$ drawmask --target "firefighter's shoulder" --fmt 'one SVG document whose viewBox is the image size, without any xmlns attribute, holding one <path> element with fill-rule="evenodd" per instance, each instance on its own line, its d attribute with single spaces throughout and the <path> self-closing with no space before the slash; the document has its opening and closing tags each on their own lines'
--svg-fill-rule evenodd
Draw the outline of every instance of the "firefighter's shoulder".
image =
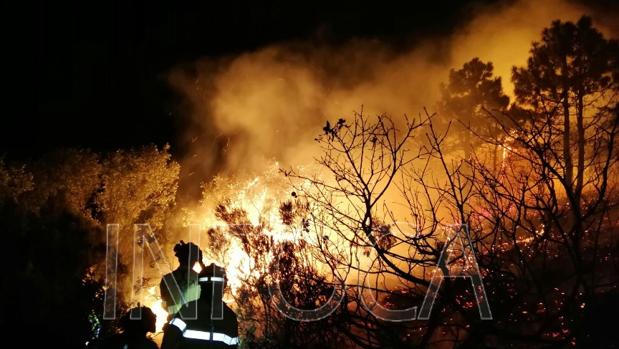
<svg viewBox="0 0 619 349">
<path fill-rule="evenodd" d="M 224 301 L 224 318 L 228 317 L 229 318 L 237 319 L 237 315 Z"/>
</svg>

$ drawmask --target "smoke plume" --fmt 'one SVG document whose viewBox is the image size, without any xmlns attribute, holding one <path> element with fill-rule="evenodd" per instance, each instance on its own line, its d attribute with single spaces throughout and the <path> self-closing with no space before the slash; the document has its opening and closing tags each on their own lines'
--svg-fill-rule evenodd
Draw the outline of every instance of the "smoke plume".
<svg viewBox="0 0 619 349">
<path fill-rule="evenodd" d="M 525 0 L 510 4 L 477 9 L 467 23 L 446 37 L 432 37 L 410 48 L 395 50 L 382 42 L 369 40 L 352 40 L 343 46 L 336 47 L 298 42 L 271 46 L 225 59 L 204 58 L 187 67 L 179 67 L 170 73 L 169 82 L 184 98 L 183 112 L 191 116 L 186 135 L 187 155 L 183 162 L 183 182 L 187 191 L 187 182 L 196 189 L 198 183 L 216 174 L 235 175 L 241 173 L 259 173 L 276 161 L 283 166 L 305 164 L 311 161 L 317 150 L 312 141 L 327 120 L 333 120 L 362 109 L 367 114 L 387 113 L 397 117 L 403 114 L 414 117 L 425 107 L 432 111 L 439 95 L 439 86 L 446 78 L 450 68 L 457 68 L 475 56 L 494 63 L 495 73 L 501 77 L 507 94 L 512 95 L 511 68 L 525 64 L 532 41 L 539 40 L 542 29 L 556 19 L 576 21 L 583 14 L 591 15 L 596 26 L 610 37 L 617 28 L 608 18 L 579 4 L 558 0 L 543 1 Z"/>
</svg>

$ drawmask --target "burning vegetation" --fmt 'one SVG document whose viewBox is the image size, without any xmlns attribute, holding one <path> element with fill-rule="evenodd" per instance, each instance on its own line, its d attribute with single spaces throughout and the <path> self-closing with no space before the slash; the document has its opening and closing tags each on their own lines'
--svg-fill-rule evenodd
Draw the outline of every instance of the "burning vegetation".
<svg viewBox="0 0 619 349">
<path fill-rule="evenodd" d="M 117 292 L 119 312 L 138 304 L 149 306 L 158 317 L 157 332 L 168 318 L 158 288 L 162 275 L 174 269 L 172 246 L 180 240 L 191 240 L 203 248 L 204 260 L 225 266 L 228 280 L 225 299 L 239 316 L 241 337 L 249 348 L 350 348 L 561 347 L 607 347 L 619 341 L 608 320 L 618 309 L 619 223 L 619 44 L 597 30 L 588 16 L 575 21 L 553 21 L 531 47 L 527 62 L 512 69 L 513 93 L 506 90 L 493 62 L 471 57 L 448 72 L 435 73 L 445 81 L 431 89 L 428 107 L 414 116 L 392 113 L 408 101 L 377 111 L 389 101 L 417 93 L 418 87 L 384 99 L 371 84 L 381 77 L 323 83 L 330 66 L 317 75 L 297 55 L 282 57 L 282 51 L 272 48 L 234 60 L 204 86 L 200 81 L 188 87 L 188 76 L 175 71 L 170 82 L 186 94 L 196 118 L 210 116 L 198 140 L 193 133 L 190 158 L 175 158 L 167 145 L 100 153 L 85 149 L 63 149 L 23 164 L 0 159 L 0 206 L 3 230 L 21 251 L 12 256 L 20 289 L 3 286 L 6 297 L 35 300 L 20 322 L 33 326 L 51 321 L 73 328 L 76 335 L 66 339 L 54 323 L 40 335 L 77 347 L 117 330 L 115 322 L 102 319 L 104 292 Z M 480 320 L 480 298 L 467 278 L 444 278 L 428 317 L 419 316 L 434 275 L 470 273 L 473 267 L 481 274 L 493 321 Z M 117 284 L 106 283 L 106 227 L 118 223 L 120 257 Z M 150 224 L 146 238 L 158 243 L 163 254 L 152 259 L 144 250 L 144 264 L 136 269 L 132 258 L 143 245 L 135 243 L 134 224 Z M 313 310 L 338 301 L 331 311 L 313 321 L 298 321 L 284 314 L 281 309 Z M 407 60 L 390 57 L 390 64 L 371 69 L 388 82 Z M 374 96 L 356 113 L 339 112 L 357 101 L 356 94 Z M 234 77 L 269 75 L 262 90 Z M 280 94 L 296 102 L 262 109 L 262 102 Z M 199 201 L 180 196 L 179 185 L 200 188 Z M 467 232 L 470 243 L 449 246 L 454 231 Z M 386 321 L 396 309 L 415 318 L 410 321 Z M 3 314 L 22 314 L 17 304 L 4 304 Z M 254 61 L 280 64 L 251 68 Z M 205 154 L 221 160 L 201 163 Z M 249 98 L 230 102 L 235 93 Z M 217 139 L 210 127 L 227 135 Z M 294 118 L 312 112 L 319 116 Z"/>
</svg>

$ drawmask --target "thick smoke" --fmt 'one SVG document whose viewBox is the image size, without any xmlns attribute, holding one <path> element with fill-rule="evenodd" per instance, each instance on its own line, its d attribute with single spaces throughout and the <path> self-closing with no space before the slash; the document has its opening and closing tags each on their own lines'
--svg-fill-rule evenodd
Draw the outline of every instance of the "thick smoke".
<svg viewBox="0 0 619 349">
<path fill-rule="evenodd" d="M 449 69 L 460 66 L 475 56 L 494 63 L 496 73 L 502 77 L 506 93 L 511 94 L 511 66 L 525 64 L 532 41 L 539 40 L 541 31 L 556 19 L 576 21 L 583 14 L 592 15 L 596 26 L 610 37 L 616 29 L 605 18 L 578 4 L 557 0 L 543 1 L 527 0 L 508 5 L 478 9 L 467 23 L 448 37 L 430 38 L 414 47 L 397 52 L 380 42 L 367 40 L 353 40 L 342 47 L 299 43 L 276 45 L 224 59 L 213 60 L 205 58 L 188 67 L 176 68 L 170 75 L 170 82 L 185 98 L 183 112 L 192 115 L 186 136 L 188 158 L 184 159 L 184 183 L 194 185 L 216 174 L 258 173 L 276 161 L 285 166 L 309 163 L 317 150 L 312 141 L 326 121 L 349 115 L 363 106 L 364 114 L 387 113 L 397 117 L 403 114 L 414 117 L 426 106 L 431 112 L 439 95 L 439 85 L 446 79 Z"/>
</svg>

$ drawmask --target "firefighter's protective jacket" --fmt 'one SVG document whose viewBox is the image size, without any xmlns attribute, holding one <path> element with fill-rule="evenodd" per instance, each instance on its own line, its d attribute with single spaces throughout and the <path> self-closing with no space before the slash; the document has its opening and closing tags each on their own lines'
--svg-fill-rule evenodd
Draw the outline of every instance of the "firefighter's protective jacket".
<svg viewBox="0 0 619 349">
<path fill-rule="evenodd" d="M 165 328 L 162 349 L 181 349 L 206 348 L 211 349 L 238 348 L 239 341 L 238 332 L 238 323 L 236 314 L 224 303 L 217 299 L 212 299 L 209 294 L 204 293 L 201 298 L 196 301 L 191 302 L 183 306 L 180 310 L 172 319 Z"/>
<path fill-rule="evenodd" d="M 162 298 L 169 314 L 173 316 L 178 312 L 183 305 L 190 302 L 198 299 L 200 295 L 200 287 L 198 283 L 198 273 L 192 270 L 184 270 L 179 268 L 168 274 L 164 275 L 160 284 L 160 289 Z"/>
</svg>

